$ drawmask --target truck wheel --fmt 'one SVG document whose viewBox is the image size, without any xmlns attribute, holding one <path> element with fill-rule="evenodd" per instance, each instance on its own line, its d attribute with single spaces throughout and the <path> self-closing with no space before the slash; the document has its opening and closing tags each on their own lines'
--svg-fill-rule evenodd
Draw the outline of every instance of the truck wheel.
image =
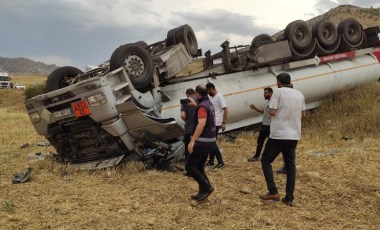
<svg viewBox="0 0 380 230">
<path fill-rule="evenodd" d="M 186 24 L 179 27 L 169 30 L 167 34 L 166 45 L 166 46 L 170 46 L 175 45 L 180 43 L 180 42 L 184 44 L 189 53 L 194 57 L 197 55 L 198 51 L 198 45 L 197 40 L 195 34 L 192 29 L 189 25 Z"/>
<path fill-rule="evenodd" d="M 148 47 L 148 44 L 144 41 L 140 41 L 133 43 L 144 48 Z"/>
<path fill-rule="evenodd" d="M 153 76 L 153 63 L 150 55 L 147 50 L 146 50 L 139 45 L 135 44 L 127 44 L 122 46 L 121 46 L 115 50 L 111 56 L 110 63 L 110 70 L 112 71 L 118 68 L 123 66 L 128 74 L 130 78 L 132 83 L 136 89 L 141 89 L 148 85 L 151 81 Z"/>
<path fill-rule="evenodd" d="M 196 37 L 192 29 L 189 25 L 186 24 L 178 28 L 177 32 L 176 33 L 177 43 L 182 42 L 185 46 L 190 54 L 194 57 L 197 55 L 198 51 L 198 46 Z"/>
<path fill-rule="evenodd" d="M 169 30 L 167 34 L 167 38 L 165 42 L 165 43 L 167 47 L 172 46 L 177 44 L 176 38 L 176 34 L 177 28 L 176 28 Z"/>
<path fill-rule="evenodd" d="M 330 20 L 322 20 L 313 25 L 312 32 L 314 37 L 316 37 L 319 42 L 322 46 L 327 47 L 333 45 L 336 41 L 338 37 L 338 34 L 337 29 L 334 23 Z"/>
<path fill-rule="evenodd" d="M 349 18 L 340 22 L 338 26 L 338 30 L 339 34 L 343 34 L 342 35 L 346 41 L 350 43 L 352 45 L 357 45 L 362 39 L 363 33 L 361 24 L 355 19 L 353 18 Z"/>
<path fill-rule="evenodd" d="M 289 24 L 288 25 L 285 30 L 284 38 L 292 43 L 293 47 L 294 47 L 301 50 L 307 48 L 309 45 L 312 39 L 312 33 L 307 23 L 301 20 L 297 20 Z"/>
<path fill-rule="evenodd" d="M 262 34 L 258 35 L 252 40 L 250 48 L 252 51 L 259 47 L 259 46 L 272 43 L 273 41 L 272 37 L 270 35 L 266 34 Z"/>
<path fill-rule="evenodd" d="M 71 83 L 72 79 L 79 75 L 83 73 L 82 71 L 74 67 L 69 66 L 65 66 L 57 69 L 50 73 L 47 79 L 46 86 L 46 91 L 49 92 L 54 91 L 58 89 L 66 87 Z"/>
</svg>

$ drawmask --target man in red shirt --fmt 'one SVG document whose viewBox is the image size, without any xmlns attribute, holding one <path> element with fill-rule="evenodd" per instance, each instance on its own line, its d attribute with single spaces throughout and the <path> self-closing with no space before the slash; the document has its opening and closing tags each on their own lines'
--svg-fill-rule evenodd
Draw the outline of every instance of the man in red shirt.
<svg viewBox="0 0 380 230">
<path fill-rule="evenodd" d="M 215 114 L 214 106 L 208 97 L 208 89 L 203 85 L 198 85 L 196 88 L 196 97 L 198 102 L 196 109 L 194 123 L 195 128 L 192 135 L 191 140 L 188 146 L 189 155 L 185 167 L 186 171 L 192 176 L 199 186 L 199 193 L 191 196 L 191 198 L 198 201 L 202 201 L 208 198 L 208 197 L 214 190 L 209 181 L 204 169 L 204 166 L 207 160 L 209 154 L 216 146 L 216 137 Z"/>
</svg>

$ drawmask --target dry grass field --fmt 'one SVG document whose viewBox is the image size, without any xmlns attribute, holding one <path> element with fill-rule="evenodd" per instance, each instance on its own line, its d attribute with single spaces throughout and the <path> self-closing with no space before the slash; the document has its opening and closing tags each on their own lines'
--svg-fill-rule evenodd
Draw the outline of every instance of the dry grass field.
<svg viewBox="0 0 380 230">
<path fill-rule="evenodd" d="M 262 202 L 257 195 L 267 192 L 260 163 L 247 162 L 255 147 L 258 133 L 251 129 L 233 132 L 238 137 L 232 142 L 222 136 L 219 141 L 219 146 L 223 150 L 226 166 L 223 170 L 207 169 L 210 180 L 216 188 L 216 195 L 212 201 L 197 207 L 190 207 L 189 197 L 197 191 L 196 183 L 179 172 L 174 173 L 145 170 L 141 164 L 135 163 L 118 168 L 92 172 L 76 171 L 47 159 L 43 161 L 31 163 L 27 161 L 27 154 L 54 152 L 53 147 L 39 147 L 35 144 L 45 139 L 36 134 L 24 109 L 22 92 L 14 90 L 0 90 L 0 229 L 379 229 L 380 225 L 380 157 L 379 132 L 380 122 L 380 82 L 338 94 L 326 100 L 321 108 L 312 112 L 303 122 L 303 136 L 299 144 L 297 154 L 297 176 L 295 198 L 295 207 L 289 207 L 279 202 Z M 25 171 L 29 165 L 33 168 L 31 181 L 21 184 L 11 184 L 14 173 Z M 285 183 L 285 175 L 274 175 L 282 196 L 284 195 Z M 280 157 L 274 164 L 274 169 L 279 169 L 282 165 Z M 21 149 L 20 145 L 30 143 L 29 147 Z M 246 190 L 248 195 L 239 191 Z"/>
<path fill-rule="evenodd" d="M 46 81 L 47 77 L 48 76 L 11 76 L 13 84 L 14 83 L 16 82 L 25 84 L 26 87 Z"/>
</svg>

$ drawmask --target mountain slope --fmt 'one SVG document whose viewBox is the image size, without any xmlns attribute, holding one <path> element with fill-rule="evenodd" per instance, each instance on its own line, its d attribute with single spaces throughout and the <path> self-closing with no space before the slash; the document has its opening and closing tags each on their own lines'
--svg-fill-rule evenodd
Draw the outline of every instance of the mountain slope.
<svg viewBox="0 0 380 230">
<path fill-rule="evenodd" d="M 0 71 L 3 72 L 7 72 L 11 75 L 47 75 L 55 69 L 59 67 L 55 65 L 48 65 L 41 62 L 37 62 L 26 58 L 21 57 L 17 58 L 12 58 L 0 57 Z"/>
<path fill-rule="evenodd" d="M 308 22 L 313 23 L 322 19 L 323 18 L 332 20 L 337 26 L 340 21 L 341 21 L 350 17 L 354 17 L 358 22 L 362 24 L 363 28 L 365 28 L 375 26 L 380 26 L 380 8 L 363 8 L 355 6 L 349 5 L 341 5 L 337 7 L 336 7 L 321 15 L 308 20 Z"/>
</svg>

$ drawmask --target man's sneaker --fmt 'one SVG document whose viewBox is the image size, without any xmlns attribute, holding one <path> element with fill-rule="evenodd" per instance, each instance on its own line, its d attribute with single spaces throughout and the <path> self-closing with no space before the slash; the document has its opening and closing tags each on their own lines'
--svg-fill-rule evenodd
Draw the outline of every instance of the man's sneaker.
<svg viewBox="0 0 380 230">
<path fill-rule="evenodd" d="M 259 158 L 257 157 L 251 157 L 253 158 L 249 158 L 248 161 L 250 162 L 254 162 L 259 161 Z"/>
<path fill-rule="evenodd" d="M 260 195 L 259 194 L 259 198 L 263 199 L 264 200 L 269 200 L 278 201 L 280 200 L 280 196 L 279 193 L 274 194 L 266 193 L 268 194 Z"/>
<path fill-rule="evenodd" d="M 225 167 L 225 166 L 224 162 L 223 164 L 218 164 L 213 167 L 213 169 L 220 169 Z"/>
<path fill-rule="evenodd" d="M 208 161 L 206 164 L 206 166 L 214 166 L 214 162 L 212 162 Z"/>
<path fill-rule="evenodd" d="M 291 201 L 287 199 L 285 198 L 287 197 L 285 197 L 281 199 L 282 202 L 291 207 L 293 207 L 294 206 L 293 201 Z"/>
<path fill-rule="evenodd" d="M 282 174 L 286 174 L 286 168 L 284 167 L 276 171 L 277 173 Z"/>
</svg>

